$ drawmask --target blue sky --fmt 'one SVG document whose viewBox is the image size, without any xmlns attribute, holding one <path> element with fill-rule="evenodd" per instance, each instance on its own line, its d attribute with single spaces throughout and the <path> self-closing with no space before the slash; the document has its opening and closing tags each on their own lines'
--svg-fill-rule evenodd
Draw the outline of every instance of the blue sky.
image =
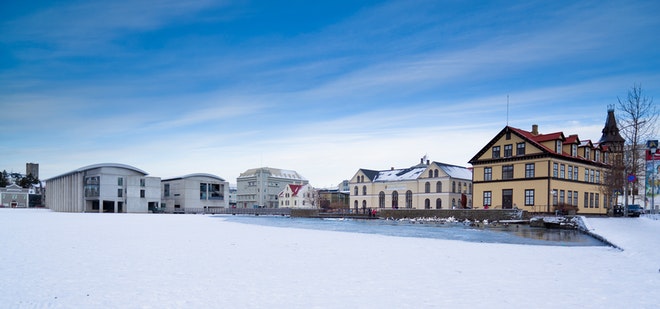
<svg viewBox="0 0 660 309">
<path fill-rule="evenodd" d="M 470 158 L 507 124 L 528 130 L 537 123 L 542 134 L 559 131 L 594 140 L 599 139 L 609 105 L 624 97 L 633 84 L 640 84 L 648 97 L 660 97 L 659 1 L 651 1 L 421 1 L 227 1 L 190 0 L 186 1 L 12 1 L 0 3 L 0 169 L 24 172 L 26 161 L 39 163 L 42 180 L 90 164 L 109 162 L 128 164 L 164 178 L 199 172 L 215 174 L 233 183 L 242 171 L 261 166 L 296 170 L 317 187 L 331 186 L 352 177 L 359 168 L 382 169 L 415 165 L 424 154 L 435 161 L 467 166 Z"/>
</svg>

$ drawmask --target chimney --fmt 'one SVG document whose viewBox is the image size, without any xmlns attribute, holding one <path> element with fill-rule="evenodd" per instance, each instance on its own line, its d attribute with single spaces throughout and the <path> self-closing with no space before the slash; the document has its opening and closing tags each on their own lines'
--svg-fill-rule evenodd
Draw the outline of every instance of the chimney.
<svg viewBox="0 0 660 309">
<path fill-rule="evenodd" d="M 425 164 L 430 165 L 430 160 L 427 160 L 427 163 Z"/>
<path fill-rule="evenodd" d="M 539 134 L 538 130 L 538 126 L 537 124 L 533 124 L 532 127 L 532 129 L 531 134 L 536 136 L 537 135 Z"/>
<path fill-rule="evenodd" d="M 394 167 L 391 167 L 392 172 L 394 169 Z"/>
<path fill-rule="evenodd" d="M 424 158 L 422 158 L 424 157 L 420 158 L 420 164 L 423 164 L 424 162 Z"/>
</svg>

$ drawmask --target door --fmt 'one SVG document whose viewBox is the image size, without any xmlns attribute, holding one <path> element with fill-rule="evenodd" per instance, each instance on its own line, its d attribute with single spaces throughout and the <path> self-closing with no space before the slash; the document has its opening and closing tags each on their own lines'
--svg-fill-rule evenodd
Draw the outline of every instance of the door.
<svg viewBox="0 0 660 309">
<path fill-rule="evenodd" d="M 511 189 L 503 189 L 502 192 L 502 209 L 510 209 L 514 208 L 512 207 L 513 203 L 512 202 L 513 190 Z"/>
</svg>

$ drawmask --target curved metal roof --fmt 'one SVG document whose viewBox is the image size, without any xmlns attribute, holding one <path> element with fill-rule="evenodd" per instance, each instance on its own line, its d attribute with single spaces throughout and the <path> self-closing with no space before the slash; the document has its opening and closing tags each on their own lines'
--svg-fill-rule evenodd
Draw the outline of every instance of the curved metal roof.
<svg viewBox="0 0 660 309">
<path fill-rule="evenodd" d="M 181 179 L 196 177 L 207 177 L 215 179 L 221 181 L 225 182 L 225 179 L 215 175 L 207 173 L 191 173 L 193 174 L 188 174 L 183 176 L 172 178 L 164 180 L 162 181 L 167 181 Z"/>
<path fill-rule="evenodd" d="M 108 167 L 121 168 L 131 170 L 142 174 L 146 176 L 148 173 L 142 170 L 132 166 L 124 164 L 116 163 L 98 163 L 100 164 L 87 165 L 89 166 L 82 167 L 77 169 L 57 176 L 47 179 L 48 180 L 58 178 L 75 173 L 83 172 L 89 170 L 99 168 Z"/>
</svg>

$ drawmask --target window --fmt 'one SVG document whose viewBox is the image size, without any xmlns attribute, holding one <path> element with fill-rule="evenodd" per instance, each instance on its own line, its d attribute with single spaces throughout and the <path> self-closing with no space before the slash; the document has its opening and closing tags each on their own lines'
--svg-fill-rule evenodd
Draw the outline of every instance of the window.
<svg viewBox="0 0 660 309">
<path fill-rule="evenodd" d="M 523 142 L 519 143 L 517 143 L 517 150 L 516 155 L 518 156 L 525 155 L 525 143 Z"/>
<path fill-rule="evenodd" d="M 599 208 L 599 193 L 595 193 L 595 208 Z"/>
<path fill-rule="evenodd" d="M 492 180 L 492 168 L 490 167 L 485 167 L 484 170 L 484 181 L 488 181 Z"/>
<path fill-rule="evenodd" d="M 553 163 L 553 177 L 556 178 L 558 177 L 558 165 L 557 163 Z"/>
<path fill-rule="evenodd" d="M 442 207 L 442 200 L 439 198 L 437 198 L 436 201 L 436 209 L 441 209 Z"/>
<path fill-rule="evenodd" d="M 407 192 L 406 190 L 406 208 L 412 208 L 413 200 L 413 195 L 412 191 L 408 190 Z"/>
<path fill-rule="evenodd" d="M 442 184 L 439 180 L 437 183 L 436 181 L 436 191 L 437 193 L 441 193 L 442 191 Z"/>
<path fill-rule="evenodd" d="M 117 181 L 117 185 L 119 186 L 123 186 L 123 177 L 118 177 Z"/>
<path fill-rule="evenodd" d="M 584 181 L 587 182 L 589 182 L 589 169 L 585 169 Z"/>
<path fill-rule="evenodd" d="M 595 152 L 595 161 L 600 161 L 600 152 L 601 151 L 597 150 Z"/>
<path fill-rule="evenodd" d="M 170 195 L 170 184 L 164 184 L 164 195 L 165 197 L 169 197 Z"/>
<path fill-rule="evenodd" d="M 526 189 L 525 192 L 525 206 L 533 206 L 534 204 L 534 198 L 535 190 L 533 189 Z"/>
<path fill-rule="evenodd" d="M 589 196 L 590 194 L 590 203 L 589 201 L 590 205 L 589 203 L 590 208 L 594 208 L 594 193 L 590 193 Z"/>
<path fill-rule="evenodd" d="M 354 195 L 357 196 L 358 194 L 358 188 L 356 185 L 354 188 Z"/>
<path fill-rule="evenodd" d="M 140 197 L 143 198 L 145 197 L 145 190 L 140 190 Z"/>
<path fill-rule="evenodd" d="M 553 189 L 552 191 L 553 201 L 553 206 L 557 206 L 558 204 L 558 194 L 557 190 Z"/>
<path fill-rule="evenodd" d="M 510 144 L 506 144 L 508 145 L 504 145 L 504 157 L 511 157 L 512 155 L 512 145 Z"/>
<path fill-rule="evenodd" d="M 208 187 L 209 193 L 208 191 L 209 199 L 216 200 L 223 200 L 224 198 L 224 194 L 220 184 L 209 184 Z"/>
<path fill-rule="evenodd" d="M 117 197 L 123 197 L 123 189 L 121 188 L 120 187 L 117 191 Z"/>
<path fill-rule="evenodd" d="M 584 208 L 588 208 L 589 204 L 589 193 L 585 192 L 584 195 Z"/>
<path fill-rule="evenodd" d="M 578 191 L 573 191 L 573 204 L 574 206 L 578 206 Z"/>
<path fill-rule="evenodd" d="M 363 195 L 367 195 L 367 189 L 366 185 L 362 187 L 362 193 Z"/>
<path fill-rule="evenodd" d="M 556 143 L 556 153 L 562 154 L 562 142 L 561 140 L 557 140 Z"/>
<path fill-rule="evenodd" d="M 397 191 L 393 191 L 392 194 L 392 208 L 397 209 L 398 209 L 398 193 Z"/>
<path fill-rule="evenodd" d="M 458 193 L 462 193 L 462 189 L 461 182 L 458 182 Z"/>
<path fill-rule="evenodd" d="M 568 167 L 568 171 L 567 175 L 569 180 L 572 180 L 573 178 L 573 166 L 569 165 Z"/>
<path fill-rule="evenodd" d="M 560 178 L 565 179 L 565 166 L 566 165 L 562 164 L 560 166 Z"/>
<path fill-rule="evenodd" d="M 493 159 L 500 158 L 500 146 L 496 146 L 492 147 L 492 157 Z"/>
<path fill-rule="evenodd" d="M 435 169 L 434 172 L 434 177 L 437 178 L 438 176 L 438 169 Z"/>
<path fill-rule="evenodd" d="M 425 209 L 430 209 L 430 201 L 427 197 L 427 199 L 425 199 Z"/>
<path fill-rule="evenodd" d="M 430 193 L 430 184 L 431 183 L 427 182 L 425 184 L 425 193 Z"/>
<path fill-rule="evenodd" d="M 140 185 L 141 187 L 145 187 L 145 179 L 141 178 L 143 179 L 140 179 Z"/>
<path fill-rule="evenodd" d="M 600 183 L 600 171 L 596 171 L 595 177 L 595 181 L 596 183 Z"/>
<path fill-rule="evenodd" d="M 590 159 L 590 149 L 587 147 L 585 147 L 585 157 L 586 159 Z"/>
<path fill-rule="evenodd" d="M 525 165 L 525 178 L 534 178 L 535 176 L 535 164 L 533 163 L 529 163 Z"/>
<path fill-rule="evenodd" d="M 491 206 L 492 204 L 492 192 L 490 191 L 484 191 L 483 194 L 483 206 Z"/>
<path fill-rule="evenodd" d="M 565 192 L 564 190 L 560 190 L 559 193 L 559 202 L 560 204 L 558 205 L 564 205 L 565 203 Z"/>
<path fill-rule="evenodd" d="M 579 168 L 576 166 L 575 166 L 573 171 L 574 175 L 573 173 L 573 179 L 577 181 L 578 180 L 579 172 Z"/>
<path fill-rule="evenodd" d="M 595 170 L 590 170 L 590 182 L 593 183 L 595 182 L 594 171 Z"/>
<path fill-rule="evenodd" d="M 384 208 L 385 206 L 385 194 L 382 190 L 379 194 L 379 208 Z"/>
<path fill-rule="evenodd" d="M 568 205 L 572 205 L 573 202 L 572 197 L 572 192 L 573 191 L 569 190 L 567 192 L 567 203 Z"/>
<path fill-rule="evenodd" d="M 454 180 L 452 183 L 452 193 L 456 193 L 456 183 Z"/>
<path fill-rule="evenodd" d="M 431 170 L 429 170 L 429 174 L 428 177 L 431 178 L 433 177 L 433 171 Z"/>
<path fill-rule="evenodd" d="M 573 144 L 572 146 L 571 144 L 571 155 L 572 157 L 576 157 L 577 155 L 577 146 L 578 148 L 577 144 Z"/>
<path fill-rule="evenodd" d="M 200 183 L 200 199 L 202 200 L 206 200 L 207 198 L 207 183 Z"/>
<path fill-rule="evenodd" d="M 506 165 L 502 167 L 502 179 L 513 179 L 513 165 Z"/>
</svg>

